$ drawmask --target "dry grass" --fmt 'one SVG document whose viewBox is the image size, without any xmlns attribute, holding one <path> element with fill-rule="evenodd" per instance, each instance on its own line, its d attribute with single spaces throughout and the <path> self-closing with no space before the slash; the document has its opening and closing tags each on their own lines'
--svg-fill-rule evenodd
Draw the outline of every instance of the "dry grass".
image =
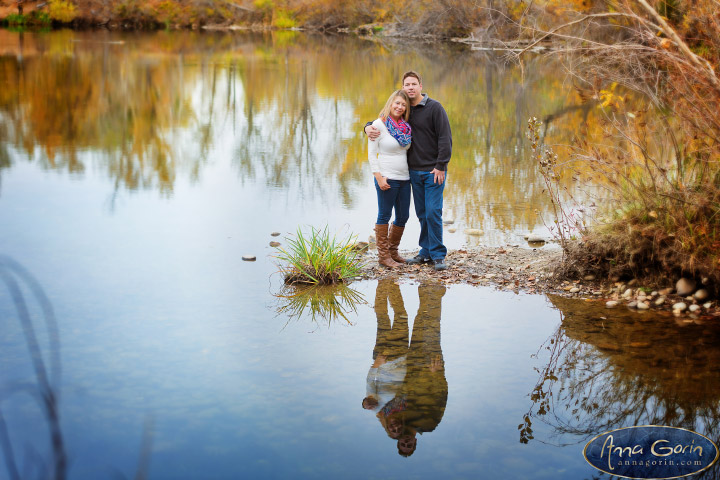
<svg viewBox="0 0 720 480">
<path fill-rule="evenodd" d="M 708 278 L 716 285 L 720 284 L 720 120 L 716 112 L 720 101 L 720 84 L 716 72 L 720 59 L 720 5 L 710 0 L 701 0 L 683 10 L 676 4 L 669 19 L 661 16 L 643 0 L 636 2 L 619 2 L 612 17 L 601 17 L 615 26 L 617 33 L 612 41 L 584 36 L 566 36 L 564 53 L 568 70 L 573 74 L 576 87 L 584 98 L 601 105 L 606 120 L 600 125 L 586 127 L 586 135 L 575 143 L 571 155 L 594 174 L 586 179 L 602 186 L 603 192 L 597 203 L 604 207 L 603 218 L 585 233 L 582 240 L 567 246 L 568 257 L 567 272 L 583 273 L 592 270 L 620 275 L 647 276 L 689 275 Z M 583 22 L 598 21 L 597 17 L 584 17 Z M 640 97 L 645 101 L 646 107 L 635 101 Z M 604 143 L 599 138 L 612 140 Z"/>
</svg>

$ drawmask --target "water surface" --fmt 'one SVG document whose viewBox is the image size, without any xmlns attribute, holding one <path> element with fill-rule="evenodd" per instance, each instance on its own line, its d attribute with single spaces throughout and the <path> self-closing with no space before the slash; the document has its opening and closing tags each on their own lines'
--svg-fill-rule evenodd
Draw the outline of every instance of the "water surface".
<svg viewBox="0 0 720 480">
<path fill-rule="evenodd" d="M 558 66 L 537 58 L 523 72 L 499 59 L 448 46 L 387 46 L 347 38 L 279 34 L 257 37 L 242 34 L 59 32 L 22 35 L 0 30 L 0 252 L 23 265 L 45 290 L 57 318 L 62 374 L 54 383 L 69 474 L 72 479 L 133 477 L 139 469 L 152 478 L 590 478 L 597 474 L 582 458 L 584 442 L 608 429 L 649 422 L 686 427 L 718 440 L 718 327 L 712 322 L 687 323 L 668 317 L 592 307 L 586 302 L 467 286 L 359 281 L 350 285 L 359 301 L 343 317 L 293 316 L 287 306 L 268 244 L 273 230 L 287 234 L 306 224 L 368 236 L 376 209 L 361 127 L 375 116 L 405 68 L 421 70 L 426 92 L 443 102 L 452 120 L 454 151 L 446 197 L 447 215 L 455 217 L 457 233 L 447 232 L 447 245 L 520 243 L 522 233 L 545 228 L 536 211 L 547 214 L 549 207 L 522 138 L 529 114 L 548 118 L 547 137 L 558 143 L 570 139 L 578 122 L 593 115 L 565 85 Z M 4 287 L 0 290 L 2 391 L 0 410 L 21 478 L 45 477 L 53 456 L 47 420 L 37 397 L 41 389 L 15 303 Z M 40 306 L 23 285 L 45 366 L 55 366 Z M 400 367 L 381 388 L 377 408 L 364 408 L 363 399 L 373 393 L 372 367 L 393 362 Z M 412 250 L 418 227 L 411 221 L 402 248 Z M 463 235 L 468 227 L 482 229 L 480 238 Z M 242 254 L 257 254 L 257 262 L 242 262 Z M 6 476 L 9 456 L 5 453 L 0 477 Z M 716 467 L 704 477 L 717 478 Z"/>
</svg>

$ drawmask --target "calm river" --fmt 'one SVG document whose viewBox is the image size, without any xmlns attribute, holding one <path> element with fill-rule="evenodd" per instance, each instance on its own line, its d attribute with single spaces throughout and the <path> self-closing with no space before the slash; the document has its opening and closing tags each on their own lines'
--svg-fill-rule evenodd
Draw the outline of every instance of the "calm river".
<svg viewBox="0 0 720 480">
<path fill-rule="evenodd" d="M 567 145 L 581 123 L 594 121 L 594 106 L 581 104 L 558 63 L 537 56 L 518 69 L 497 55 L 444 45 L 386 45 L 351 38 L 284 33 L 263 35 L 179 32 L 135 33 L 81 32 L 20 33 L 0 30 L 0 404 L 0 478 L 52 478 L 57 467 L 72 479 L 135 478 L 177 479 L 396 478 L 582 479 L 602 475 L 583 460 L 583 445 L 597 434 L 622 426 L 656 424 L 684 427 L 718 440 L 720 434 L 720 330 L 715 323 L 678 321 L 671 316 L 598 308 L 583 301 L 473 287 L 358 281 L 343 293 L 355 299 L 342 316 L 295 314 L 287 300 L 276 296 L 282 286 L 269 243 L 310 225 L 368 237 L 377 211 L 362 126 L 375 117 L 407 68 L 422 73 L 425 92 L 443 103 L 450 117 L 454 143 L 445 198 L 445 216 L 456 221 L 445 233 L 447 246 L 522 244 L 524 233 L 544 233 L 550 208 L 524 136 L 528 116 L 543 118 L 547 142 Z M 48 325 L 28 273 L 38 282 L 54 312 L 57 331 Z M 411 217 L 401 248 L 411 252 L 420 227 Z M 379 386 L 374 366 L 393 365 L 392 380 Z M 47 405 L 58 410 L 58 421 L 47 415 Z M 718 478 L 717 465 L 701 478 Z M 244 254 L 257 255 L 257 262 L 242 262 Z M 19 295 L 28 303 L 25 318 Z M 380 403 L 362 401 L 372 394 Z"/>
</svg>

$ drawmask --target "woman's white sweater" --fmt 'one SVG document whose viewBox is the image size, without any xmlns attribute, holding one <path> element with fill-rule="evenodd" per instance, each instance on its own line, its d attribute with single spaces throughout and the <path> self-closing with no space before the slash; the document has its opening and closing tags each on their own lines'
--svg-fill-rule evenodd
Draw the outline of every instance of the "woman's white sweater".
<svg viewBox="0 0 720 480">
<path fill-rule="evenodd" d="M 368 156 L 372 172 L 374 173 L 379 172 L 384 177 L 394 180 L 410 180 L 407 162 L 407 154 L 410 144 L 405 147 L 401 147 L 397 141 L 389 132 L 382 119 L 378 119 L 373 122 L 373 126 L 380 130 L 380 135 L 377 139 L 368 141 Z"/>
</svg>

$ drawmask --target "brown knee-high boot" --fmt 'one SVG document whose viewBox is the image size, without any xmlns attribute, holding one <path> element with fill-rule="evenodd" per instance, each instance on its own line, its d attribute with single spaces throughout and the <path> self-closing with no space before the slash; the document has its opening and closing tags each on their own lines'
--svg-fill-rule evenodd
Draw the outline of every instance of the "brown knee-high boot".
<svg viewBox="0 0 720 480">
<path fill-rule="evenodd" d="M 375 230 L 379 264 L 389 268 L 395 268 L 401 265 L 391 258 L 389 250 L 388 231 L 388 224 L 381 225 L 377 224 L 375 226 Z"/>
<path fill-rule="evenodd" d="M 405 259 L 399 255 L 398 250 L 399 245 L 404 231 L 404 227 L 399 227 L 394 224 L 390 224 L 388 229 L 389 251 L 391 258 L 395 261 L 401 264 L 406 263 Z"/>
</svg>

